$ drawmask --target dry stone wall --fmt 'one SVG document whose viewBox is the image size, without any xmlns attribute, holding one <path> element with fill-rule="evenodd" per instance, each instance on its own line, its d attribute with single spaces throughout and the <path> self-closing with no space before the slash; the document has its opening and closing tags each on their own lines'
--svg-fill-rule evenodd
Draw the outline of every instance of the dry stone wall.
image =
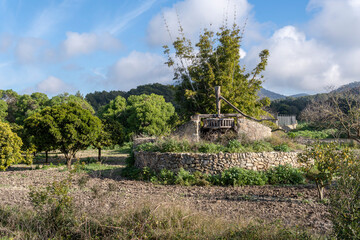
<svg viewBox="0 0 360 240">
<path fill-rule="evenodd" d="M 170 153 L 148 152 L 139 151 L 134 153 L 135 159 L 135 166 L 142 168 L 144 167 L 148 167 L 154 170 L 158 171 L 165 168 L 176 172 L 181 168 L 193 172 L 198 171 L 209 174 L 217 174 L 228 168 L 234 167 L 238 167 L 255 170 L 266 170 L 273 166 L 289 164 L 295 167 L 300 167 L 297 161 L 298 152 L 267 152 L 255 153 L 251 152 L 247 153 L 219 153 L 215 154 L 199 153 Z"/>
</svg>

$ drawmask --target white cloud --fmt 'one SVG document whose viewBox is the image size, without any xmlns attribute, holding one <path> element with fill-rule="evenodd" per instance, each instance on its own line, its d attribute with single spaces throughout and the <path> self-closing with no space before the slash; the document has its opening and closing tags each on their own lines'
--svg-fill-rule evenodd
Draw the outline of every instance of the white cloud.
<svg viewBox="0 0 360 240">
<path fill-rule="evenodd" d="M 108 75 L 108 84 L 113 88 L 124 90 L 128 90 L 135 87 L 139 85 L 151 83 L 160 83 L 167 84 L 171 83 L 173 77 L 173 73 L 164 63 L 166 60 L 161 56 L 156 54 L 133 51 L 126 57 L 122 58 L 115 63 L 110 69 Z"/>
<path fill-rule="evenodd" d="M 109 51 L 118 50 L 121 46 L 120 41 L 108 33 L 99 34 L 93 33 L 82 33 L 82 34 L 75 32 L 66 32 L 67 38 L 63 43 L 63 47 L 66 55 L 71 57 L 72 56 L 80 55 L 84 54 L 88 54 L 98 50 Z"/>
<path fill-rule="evenodd" d="M 309 92 L 323 92 L 328 86 L 338 86 L 345 83 L 348 79 L 343 78 L 341 66 L 338 63 L 334 52 L 329 48 L 324 46 L 314 39 L 307 39 L 304 33 L 292 26 L 286 26 L 276 31 L 271 38 L 259 47 L 253 48 L 248 54 L 247 61 L 253 63 L 250 65 L 254 66 L 255 61 L 258 61 L 257 56 L 261 49 L 268 48 L 270 53 L 267 69 L 264 73 L 267 80 L 264 85 L 272 90 L 284 93 L 287 91 L 294 92 L 304 91 Z"/>
<path fill-rule="evenodd" d="M 39 55 L 40 55 L 42 51 L 42 47 L 43 47 L 45 42 L 43 40 L 36 38 L 23 38 L 21 39 L 20 39 L 15 48 L 15 55 L 18 61 L 23 64 L 32 63 L 34 63 L 38 61 Z"/>
<path fill-rule="evenodd" d="M 60 79 L 53 76 L 49 76 L 49 77 L 42 81 L 36 85 L 36 91 L 42 92 L 46 93 L 50 95 L 54 95 L 66 92 L 72 91 L 74 90 L 72 86 L 66 83 Z"/>
<path fill-rule="evenodd" d="M 346 47 L 359 46 L 360 40 L 360 19 L 360 0 L 311 0 L 308 6 L 309 11 L 315 10 L 315 16 L 308 24 L 311 34 L 314 36 L 339 47 Z"/>
<path fill-rule="evenodd" d="M 165 25 L 164 18 L 172 36 L 174 38 L 178 35 L 179 21 L 184 30 L 185 33 L 191 38 L 202 29 L 206 28 L 210 28 L 215 31 L 218 30 L 219 26 L 223 25 L 225 20 L 228 19 L 228 26 L 233 24 L 234 15 L 236 15 L 237 24 L 243 25 L 245 20 L 250 12 L 251 6 L 246 0 L 184 0 L 173 5 L 172 8 L 165 8 L 162 13 L 155 16 L 150 22 L 148 29 L 148 42 L 153 45 L 162 45 L 171 43 L 170 37 Z"/>
<path fill-rule="evenodd" d="M 13 45 L 13 41 L 14 41 L 13 37 L 7 34 L 4 34 L 0 35 L 0 53 L 9 50 L 9 48 Z"/>
</svg>

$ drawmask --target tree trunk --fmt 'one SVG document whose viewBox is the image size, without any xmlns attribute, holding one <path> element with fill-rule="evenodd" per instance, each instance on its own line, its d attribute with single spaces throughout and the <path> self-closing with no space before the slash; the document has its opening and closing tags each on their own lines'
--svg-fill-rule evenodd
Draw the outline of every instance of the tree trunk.
<svg viewBox="0 0 360 240">
<path fill-rule="evenodd" d="M 68 171 L 69 170 L 71 170 L 72 156 L 70 153 L 66 158 L 67 164 Z"/>
<path fill-rule="evenodd" d="M 45 151 L 45 163 L 48 163 L 48 151 Z"/>
<path fill-rule="evenodd" d="M 316 184 L 320 200 L 323 200 L 324 196 L 324 187 L 322 183 L 320 183 L 316 182 Z"/>
<path fill-rule="evenodd" d="M 98 161 L 101 162 L 101 148 L 98 148 Z"/>
</svg>

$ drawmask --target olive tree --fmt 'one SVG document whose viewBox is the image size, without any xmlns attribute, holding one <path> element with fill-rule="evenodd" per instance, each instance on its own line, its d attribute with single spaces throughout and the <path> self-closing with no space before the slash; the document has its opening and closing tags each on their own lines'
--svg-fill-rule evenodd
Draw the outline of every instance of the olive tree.
<svg viewBox="0 0 360 240">
<path fill-rule="evenodd" d="M 34 114 L 25 120 L 26 125 L 29 131 L 33 132 L 35 139 L 40 142 L 41 146 L 48 148 L 49 147 L 60 150 L 64 155 L 66 160 L 68 169 L 70 169 L 72 157 L 80 150 L 84 149 L 94 143 L 101 131 L 101 123 L 100 119 L 92 115 L 90 111 L 82 108 L 79 104 L 73 103 L 65 103 L 60 105 L 56 105 L 52 107 L 47 107 L 40 112 Z M 35 129 L 42 129 L 38 131 Z"/>
</svg>

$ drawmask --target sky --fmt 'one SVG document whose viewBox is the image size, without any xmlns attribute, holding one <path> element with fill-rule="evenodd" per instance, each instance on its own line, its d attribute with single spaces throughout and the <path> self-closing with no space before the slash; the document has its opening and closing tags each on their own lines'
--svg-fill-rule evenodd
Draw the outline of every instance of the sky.
<svg viewBox="0 0 360 240">
<path fill-rule="evenodd" d="M 264 88 L 285 95 L 325 92 L 334 87 L 360 80 L 360 10 L 360 0 L 189 0 L 0 0 L 0 89 L 11 89 L 21 94 L 29 94 L 33 92 L 42 92 L 52 96 L 66 92 L 73 93 L 79 91 L 83 94 L 96 91 L 122 90 L 127 91 L 139 85 L 152 83 L 173 84 L 173 70 L 166 66 L 162 46 L 166 44 L 171 45 L 172 39 L 176 38 L 180 22 L 186 36 L 195 43 L 201 31 L 206 28 L 216 31 L 225 22 L 229 25 L 235 22 L 240 26 L 245 26 L 244 38 L 241 44 L 241 64 L 251 71 L 259 61 L 258 55 L 262 49 L 268 49 L 270 53 L 266 70 L 264 74 Z"/>
</svg>

